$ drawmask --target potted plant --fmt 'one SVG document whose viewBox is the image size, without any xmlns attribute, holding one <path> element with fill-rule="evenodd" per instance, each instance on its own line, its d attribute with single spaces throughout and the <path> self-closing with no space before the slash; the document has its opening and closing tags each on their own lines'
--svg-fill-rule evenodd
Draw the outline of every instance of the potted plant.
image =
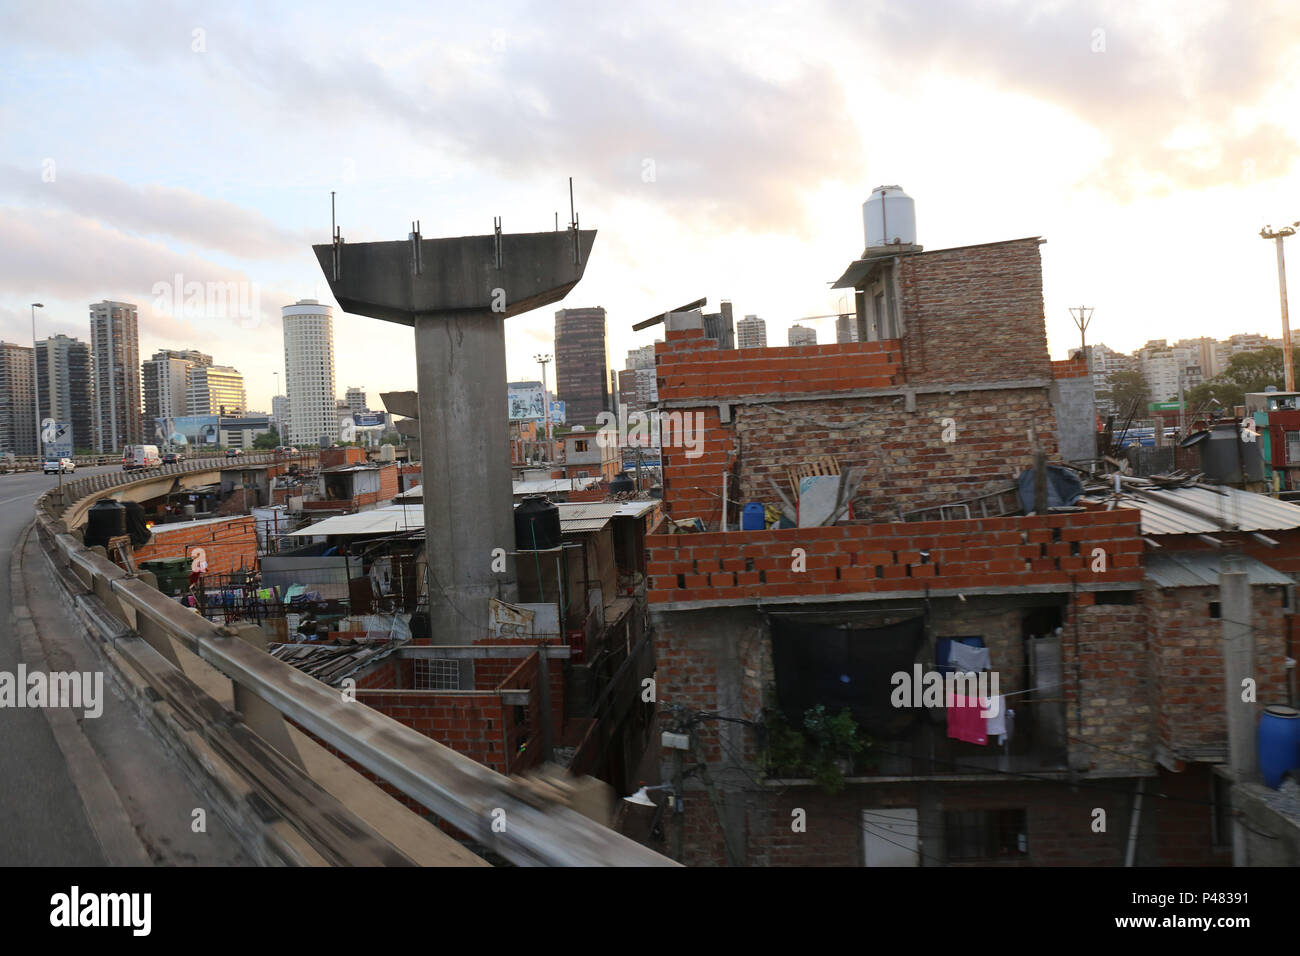
<svg viewBox="0 0 1300 956">
<path fill-rule="evenodd" d="M 829 795 L 840 791 L 858 756 L 870 748 L 871 742 L 862 732 L 848 709 L 844 708 L 837 714 L 829 714 L 823 704 L 805 710 L 800 727 L 793 726 L 779 710 L 765 710 L 767 764 L 770 774 L 810 777 Z"/>
</svg>

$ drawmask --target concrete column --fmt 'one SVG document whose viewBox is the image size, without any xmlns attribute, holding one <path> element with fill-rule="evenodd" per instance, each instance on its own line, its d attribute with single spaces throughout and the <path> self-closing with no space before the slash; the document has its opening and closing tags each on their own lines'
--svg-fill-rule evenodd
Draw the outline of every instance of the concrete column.
<svg viewBox="0 0 1300 956">
<path fill-rule="evenodd" d="M 491 312 L 463 312 L 448 314 L 421 314 L 414 319 L 424 489 L 423 502 L 429 582 L 431 636 L 434 644 L 470 644 L 486 634 L 489 600 L 492 596 L 511 603 L 518 599 L 514 559 L 507 557 L 505 572 L 493 572 L 493 550 L 514 551 L 514 540 L 508 419 L 502 408 L 506 370 L 503 315 Z"/>
</svg>

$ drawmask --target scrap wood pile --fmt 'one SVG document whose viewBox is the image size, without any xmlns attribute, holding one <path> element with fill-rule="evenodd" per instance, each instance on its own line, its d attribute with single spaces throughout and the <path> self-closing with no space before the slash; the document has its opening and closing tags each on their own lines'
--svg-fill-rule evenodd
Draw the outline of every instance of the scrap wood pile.
<svg viewBox="0 0 1300 956">
<path fill-rule="evenodd" d="M 1103 461 L 1115 470 L 1093 471 L 1067 465 L 1080 474 L 1085 496 L 1100 499 L 1115 498 L 1144 491 L 1159 491 L 1198 487 L 1220 492 L 1219 486 L 1203 481 L 1204 473 L 1178 470 L 1141 477 L 1130 474 L 1128 462 L 1106 457 Z"/>
</svg>

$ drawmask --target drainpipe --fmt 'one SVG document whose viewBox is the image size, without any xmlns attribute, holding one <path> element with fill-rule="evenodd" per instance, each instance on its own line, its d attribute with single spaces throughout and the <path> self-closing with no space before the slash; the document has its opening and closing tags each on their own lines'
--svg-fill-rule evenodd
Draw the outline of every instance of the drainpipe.
<svg viewBox="0 0 1300 956">
<path fill-rule="evenodd" d="M 1139 824 L 1143 798 L 1145 778 L 1139 778 L 1136 786 L 1134 806 L 1131 815 L 1125 861 L 1125 866 L 1130 868 L 1134 866 L 1139 828 Z"/>
</svg>

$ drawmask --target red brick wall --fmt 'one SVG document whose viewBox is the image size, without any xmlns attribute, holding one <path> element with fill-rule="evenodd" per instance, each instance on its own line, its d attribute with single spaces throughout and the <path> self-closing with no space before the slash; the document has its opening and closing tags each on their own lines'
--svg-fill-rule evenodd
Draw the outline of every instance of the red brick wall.
<svg viewBox="0 0 1300 956">
<path fill-rule="evenodd" d="M 1154 762 L 1154 713 L 1156 705 L 1151 669 L 1146 613 L 1140 593 L 1135 596 L 1135 604 L 1095 604 L 1093 593 L 1080 592 L 1068 608 L 1062 636 L 1063 677 L 1066 703 L 1066 733 L 1072 760 L 1086 757 L 1090 770 L 1114 773 L 1149 771 Z M 1082 719 L 1078 711 L 1082 699 Z"/>
<path fill-rule="evenodd" d="M 896 341 L 720 350 L 714 341 L 705 338 L 702 329 L 668 330 L 665 341 L 655 345 L 659 396 L 661 401 L 689 397 L 704 399 L 737 398 L 761 394 L 787 394 L 881 388 L 901 385 L 898 345 Z"/>
<path fill-rule="evenodd" d="M 1209 604 L 1218 600 L 1218 588 L 1174 588 L 1162 590 L 1150 589 L 1146 596 L 1159 707 L 1157 724 L 1160 737 L 1172 749 L 1227 745 L 1223 647 L 1223 621 L 1209 616 Z M 1251 622 L 1255 635 L 1255 667 L 1257 708 L 1287 701 L 1286 670 L 1287 623 L 1280 587 L 1254 586 L 1252 590 Z"/>
<path fill-rule="evenodd" d="M 384 501 L 390 500 L 399 493 L 398 472 L 398 466 L 394 463 L 380 464 L 379 473 L 380 485 L 379 500 Z"/>
<path fill-rule="evenodd" d="M 413 729 L 499 772 L 509 772 L 509 759 L 505 744 L 506 723 L 500 696 L 493 692 L 468 692 L 393 690 L 373 690 L 357 688 L 357 700 L 387 715 Z"/>
<path fill-rule="evenodd" d="M 365 449 L 353 446 L 346 446 L 337 448 L 321 449 L 319 453 L 319 467 L 323 469 L 348 464 L 360 464 L 366 461 Z"/>
<path fill-rule="evenodd" d="M 728 496 L 734 500 L 775 502 L 772 480 L 788 495 L 787 469 L 817 456 L 835 456 L 842 470 L 858 466 L 864 474 L 855 502 L 855 516 L 896 517 L 898 509 L 911 510 L 973 497 L 1003 487 L 1032 460 L 1031 429 L 1049 457 L 1055 456 L 1057 427 L 1046 383 L 1052 373 L 1043 330 L 1040 289 L 974 296 L 971 281 L 963 281 L 960 294 L 917 305 L 917 320 L 952 346 L 927 345 L 930 355 L 917 365 L 898 341 L 800 347 L 717 351 L 699 329 L 671 330 L 657 347 L 660 401 L 693 403 L 661 409 L 667 415 L 682 415 L 690 432 L 680 441 L 664 425 L 664 501 L 676 519 L 700 517 L 711 529 L 720 525 L 722 473 L 733 472 Z M 934 382 L 979 383 L 1043 379 L 1042 387 L 918 394 L 915 412 L 905 412 L 902 395 L 788 401 L 788 395 L 889 388 Z M 1039 268 L 1036 243 L 997 245 L 998 255 L 976 254 L 980 270 L 992 268 L 1006 256 L 1017 264 L 1007 282 L 1023 282 L 1015 268 Z M 972 322 L 969 301 L 998 303 L 1008 327 Z M 723 423 L 716 400 L 771 395 L 771 402 L 734 406 L 732 421 Z M 942 355 L 942 363 L 933 369 L 926 363 Z M 943 270 L 939 261 L 925 269 Z"/>
<path fill-rule="evenodd" d="M 170 532 L 164 531 L 165 525 L 154 526 L 154 535 L 149 543 L 134 550 L 135 563 L 159 559 L 192 556 L 194 547 L 202 547 L 205 552 L 209 574 L 233 573 L 241 568 L 250 569 L 256 566 L 257 546 L 255 519 L 250 515 L 242 515 L 225 520 Z"/>
<path fill-rule="evenodd" d="M 736 407 L 734 426 L 714 426 L 704 447 L 707 452 L 725 451 L 727 464 L 738 455 L 740 463 L 730 496 L 743 501 L 777 502 L 771 483 L 794 500 L 786 469 L 816 457 L 834 455 L 843 471 L 856 467 L 864 476 L 853 505 L 854 517 L 885 521 L 897 519 L 898 509 L 908 511 L 969 498 L 1008 486 L 1014 473 L 1031 466 L 1033 450 L 1026 433 L 1033 427 L 1049 457 L 1056 455 L 1056 421 L 1046 388 L 917 395 L 915 412 L 907 414 L 898 398 L 846 399 Z M 677 497 L 683 486 L 704 486 L 716 514 L 723 459 L 716 455 L 690 461 L 675 447 L 665 453 L 671 464 L 666 478 L 677 518 Z M 944 441 L 946 427 L 950 425 L 952 441 Z"/>
<path fill-rule="evenodd" d="M 1138 511 L 1130 509 L 1052 515 L 736 532 L 647 536 L 651 602 L 726 601 L 817 594 L 859 594 L 888 591 L 1055 584 L 1141 581 L 1143 574 Z M 1106 572 L 1091 572 L 1092 549 L 1103 548 L 1107 556 Z M 792 552 L 796 547 L 806 551 L 806 571 L 792 571 Z M 929 551 L 929 561 L 922 562 L 922 550 Z"/>
<path fill-rule="evenodd" d="M 1053 377 L 1057 379 L 1076 378 L 1086 377 L 1091 374 L 1086 361 L 1079 359 L 1067 359 L 1069 360 L 1052 361 L 1051 365 Z"/>
<path fill-rule="evenodd" d="M 909 383 L 936 382 L 992 382 L 1036 378 L 1050 379 L 1052 374 L 1045 332 L 1039 239 L 1026 239 L 905 256 L 899 261 L 904 333 L 902 352 L 906 379 Z"/>
</svg>

